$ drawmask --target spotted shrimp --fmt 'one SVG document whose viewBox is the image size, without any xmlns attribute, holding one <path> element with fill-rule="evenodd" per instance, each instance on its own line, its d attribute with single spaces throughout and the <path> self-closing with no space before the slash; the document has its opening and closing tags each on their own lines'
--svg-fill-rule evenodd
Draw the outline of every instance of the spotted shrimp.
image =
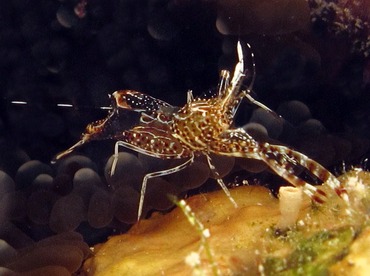
<svg viewBox="0 0 370 276">
<path fill-rule="evenodd" d="M 151 178 L 159 177 L 179 172 L 193 163 L 196 156 L 205 156 L 210 169 L 222 189 L 232 204 L 237 207 L 236 203 L 214 165 L 210 154 L 260 160 L 267 164 L 271 170 L 294 186 L 299 187 L 315 202 L 324 203 L 327 195 L 323 190 L 310 184 L 295 174 L 295 168 L 299 166 L 304 168 L 331 188 L 336 194 L 348 201 L 345 189 L 337 179 L 324 167 L 304 154 L 286 146 L 271 144 L 267 142 L 258 142 L 242 128 L 234 128 L 234 119 L 242 100 L 246 99 L 255 105 L 264 109 L 269 112 L 273 112 L 268 107 L 257 101 L 251 95 L 252 89 L 255 77 L 255 67 L 252 53 L 253 69 L 252 75 L 245 67 L 242 44 L 238 41 L 237 46 L 238 61 L 231 77 L 229 70 L 221 70 L 218 87 L 213 96 L 205 98 L 195 98 L 191 90 L 187 92 L 187 103 L 182 107 L 175 107 L 166 102 L 137 91 L 129 90 L 120 90 L 112 93 L 112 108 L 106 118 L 95 122 L 88 125 L 79 142 L 56 156 L 55 160 L 60 159 L 85 143 L 93 140 L 116 139 L 111 175 L 113 175 L 117 165 L 119 148 L 124 147 L 149 156 L 164 159 L 178 159 L 185 160 L 181 164 L 168 169 L 152 172 L 145 175 L 141 187 L 137 218 L 141 218 L 147 184 Z M 140 122 L 135 126 L 129 129 L 121 129 L 117 122 L 117 117 L 122 109 L 140 113 Z M 251 77 L 250 85 L 246 89 L 242 89 L 243 83 L 247 77 Z"/>
</svg>

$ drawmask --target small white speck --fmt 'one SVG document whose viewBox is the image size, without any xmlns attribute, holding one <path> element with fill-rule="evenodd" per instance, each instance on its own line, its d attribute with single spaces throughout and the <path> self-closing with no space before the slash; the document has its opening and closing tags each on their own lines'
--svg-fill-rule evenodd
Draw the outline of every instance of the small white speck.
<svg viewBox="0 0 370 276">
<path fill-rule="evenodd" d="M 195 252 L 191 252 L 190 254 L 186 256 L 185 261 L 185 263 L 192 267 L 195 267 L 200 265 L 201 263 L 200 257 L 199 253 Z"/>
<path fill-rule="evenodd" d="M 210 232 L 208 228 L 204 229 L 202 233 L 205 238 L 209 238 L 210 236 Z"/>
</svg>

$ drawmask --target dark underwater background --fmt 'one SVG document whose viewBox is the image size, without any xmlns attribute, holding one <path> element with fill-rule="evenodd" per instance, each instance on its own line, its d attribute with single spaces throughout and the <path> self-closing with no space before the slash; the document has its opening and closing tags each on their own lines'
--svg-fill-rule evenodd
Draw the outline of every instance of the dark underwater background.
<svg viewBox="0 0 370 276">
<path fill-rule="evenodd" d="M 246 88 L 251 80 L 253 64 L 250 55 L 255 55 L 256 76 L 252 96 L 283 117 L 279 119 L 247 102 L 242 102 L 234 126 L 246 128 L 257 140 L 267 140 L 289 146 L 303 152 L 338 175 L 353 166 L 369 169 L 370 105 L 370 56 L 369 5 L 365 0 L 360 8 L 349 1 L 291 1 L 143 0 L 40 0 L 34 1 L 10 0 L 0 2 L 0 239 L 4 240 L 8 249 L 19 250 L 47 237 L 73 231 L 78 232 L 89 245 L 104 241 L 109 235 L 125 231 L 135 222 L 141 181 L 145 173 L 165 168 L 177 162 L 172 160 L 166 162 L 131 152 L 120 155 L 120 164 L 114 177 L 109 176 L 110 163 L 109 159 L 114 150 L 114 141 L 96 141 L 79 148 L 74 154 L 54 164 L 49 163 L 56 154 L 77 142 L 88 123 L 106 117 L 110 103 L 108 95 L 119 89 L 137 90 L 180 107 L 186 103 L 186 92 L 191 89 L 196 96 L 217 88 L 220 69 L 232 70 L 237 62 L 236 45 L 238 40 L 251 45 L 245 57 L 250 76 L 245 83 Z M 218 188 L 203 159 L 199 159 L 192 167 L 181 173 L 156 180 L 148 186 L 145 211 L 148 216 L 154 210 L 168 210 L 173 204 L 165 197 L 168 192 L 181 197 Z M 257 162 L 214 157 L 223 178 L 233 185 L 270 183 L 273 191 L 285 182 Z M 351 17 L 343 17 L 344 7 L 349 9 Z M 128 111 L 127 122 L 134 120 Z M 335 8 L 328 3 L 336 3 Z"/>
</svg>

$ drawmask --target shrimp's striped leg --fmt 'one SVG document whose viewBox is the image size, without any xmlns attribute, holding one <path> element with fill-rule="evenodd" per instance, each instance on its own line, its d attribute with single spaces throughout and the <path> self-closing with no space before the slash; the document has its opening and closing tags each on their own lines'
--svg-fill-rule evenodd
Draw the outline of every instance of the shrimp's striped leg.
<svg viewBox="0 0 370 276">
<path fill-rule="evenodd" d="M 299 152 L 284 146 L 276 145 L 272 145 L 268 143 L 259 143 L 243 129 L 239 128 L 240 129 L 228 130 L 223 133 L 218 140 L 212 141 L 210 150 L 215 153 L 221 155 L 255 159 L 265 162 L 271 170 L 294 186 L 298 187 L 302 187 L 304 192 L 314 201 L 322 204 L 326 201 L 327 195 L 323 190 L 316 186 L 311 185 L 297 175 L 296 169 L 302 167 L 326 184 L 339 196 L 348 203 L 349 201 L 346 190 L 337 178 L 320 164 L 307 156 Z"/>
<path fill-rule="evenodd" d="M 325 202 L 327 196 L 325 192 L 319 188 L 308 183 L 294 174 L 294 168 L 297 166 L 302 166 L 332 189 L 339 196 L 348 203 L 348 196 L 346 190 L 337 178 L 321 165 L 307 156 L 299 152 L 284 146 L 276 145 L 271 145 L 267 143 L 261 144 L 261 151 L 260 155 L 263 161 L 268 164 L 271 169 L 280 176 L 288 181 L 293 185 L 297 187 L 303 187 L 305 193 L 313 200 L 319 203 Z"/>
<path fill-rule="evenodd" d="M 138 207 L 137 221 L 139 221 L 141 217 L 143 209 L 145 195 L 147 184 L 147 182 L 149 179 L 163 176 L 175 173 L 180 171 L 191 165 L 194 161 L 194 155 L 193 155 L 183 163 L 175 167 L 164 170 L 154 172 L 146 174 L 143 180 L 141 189 L 140 194 L 139 206 Z"/>
<path fill-rule="evenodd" d="M 223 181 L 214 165 L 213 165 L 211 157 L 208 154 L 204 155 L 206 156 L 209 167 L 214 176 L 215 176 L 216 180 L 230 201 L 234 206 L 236 209 L 238 206 L 234 199 L 231 195 L 230 192 Z"/>
</svg>

